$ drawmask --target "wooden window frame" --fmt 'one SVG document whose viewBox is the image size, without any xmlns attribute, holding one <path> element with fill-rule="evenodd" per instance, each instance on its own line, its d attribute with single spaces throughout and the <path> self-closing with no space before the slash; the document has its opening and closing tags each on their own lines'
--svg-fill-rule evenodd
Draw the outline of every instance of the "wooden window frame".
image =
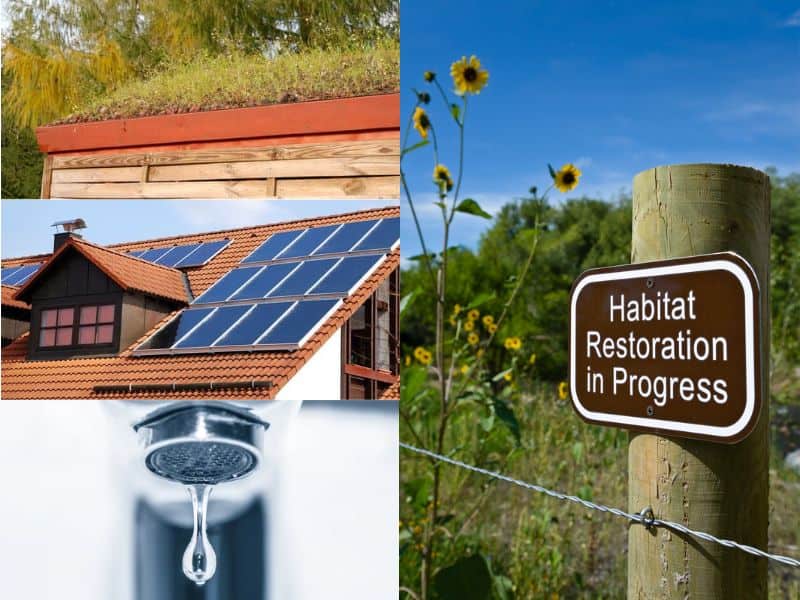
<svg viewBox="0 0 800 600">
<path fill-rule="evenodd" d="M 351 351 L 351 320 L 349 319 L 342 328 L 341 361 L 342 365 L 341 376 L 341 397 L 347 400 L 350 396 L 350 377 L 356 377 L 367 381 L 366 399 L 377 399 L 379 395 L 379 383 L 390 385 L 396 382 L 399 376 L 399 301 L 399 267 L 389 274 L 389 303 L 390 318 L 389 322 L 390 366 L 390 371 L 376 369 L 376 338 L 375 331 L 377 327 L 379 310 L 378 289 L 362 305 L 369 305 L 371 311 L 369 317 L 371 325 L 370 348 L 370 367 L 350 363 Z"/>
<path fill-rule="evenodd" d="M 32 359 L 49 359 L 68 358 L 78 356 L 113 355 L 117 353 L 119 348 L 122 317 L 122 300 L 121 295 L 115 293 L 82 297 L 72 297 L 68 299 L 51 300 L 39 303 L 33 307 L 32 313 L 29 352 Z M 81 308 L 92 306 L 99 306 L 112 305 L 114 309 L 113 329 L 111 342 L 105 343 L 79 344 L 80 316 Z M 73 308 L 73 315 L 71 345 L 41 346 L 41 330 L 46 329 L 57 329 L 58 327 L 42 327 L 43 312 L 56 309 Z M 92 324 L 97 328 L 98 323 Z"/>
</svg>

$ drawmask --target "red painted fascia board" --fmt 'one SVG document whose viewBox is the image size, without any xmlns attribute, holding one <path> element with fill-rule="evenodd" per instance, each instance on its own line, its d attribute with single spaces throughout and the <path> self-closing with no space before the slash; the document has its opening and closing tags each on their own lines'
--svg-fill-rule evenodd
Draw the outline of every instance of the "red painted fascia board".
<svg viewBox="0 0 800 600">
<path fill-rule="evenodd" d="M 39 127 L 35 132 L 42 152 L 51 153 L 97 149 L 125 148 L 149 145 L 219 141 L 280 136 L 309 135 L 384 129 L 399 129 L 399 94 L 382 95 L 200 112 Z"/>
</svg>

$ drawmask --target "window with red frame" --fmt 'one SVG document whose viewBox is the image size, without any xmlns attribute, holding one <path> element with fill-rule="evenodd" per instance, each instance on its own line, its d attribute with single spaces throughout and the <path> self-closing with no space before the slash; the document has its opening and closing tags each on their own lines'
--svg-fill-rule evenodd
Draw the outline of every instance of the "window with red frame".
<svg viewBox="0 0 800 600">
<path fill-rule="evenodd" d="M 41 312 L 39 343 L 40 348 L 109 344 L 113 343 L 115 310 L 115 305 L 110 304 L 102 305 L 88 305 L 77 307 L 67 307 L 46 309 Z"/>
</svg>

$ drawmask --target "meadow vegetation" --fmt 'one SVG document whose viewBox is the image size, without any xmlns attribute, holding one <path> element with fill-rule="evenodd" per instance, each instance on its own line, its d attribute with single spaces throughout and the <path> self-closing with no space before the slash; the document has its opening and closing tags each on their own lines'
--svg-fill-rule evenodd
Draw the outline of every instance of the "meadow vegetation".
<svg viewBox="0 0 800 600">
<path fill-rule="evenodd" d="M 623 430 L 587 425 L 575 415 L 567 398 L 568 297 L 573 280 L 587 268 L 629 263 L 631 236 L 631 199 L 624 196 L 612 202 L 584 197 L 555 201 L 547 198 L 572 165 L 550 170 L 552 185 L 543 193 L 532 187 L 526 197 L 510 200 L 491 220 L 476 201 L 460 196 L 461 163 L 451 169 L 440 162 L 448 126 L 454 133 L 454 154 L 461 155 L 467 101 L 474 102 L 478 90 L 459 89 L 458 73 L 452 75 L 457 97 L 446 94 L 435 73 L 426 72 L 412 113 L 404 153 L 430 152 L 434 186 L 442 216 L 442 236 L 433 242 L 420 236 L 422 251 L 403 272 L 401 419 L 401 441 L 475 465 L 612 506 L 626 508 L 628 434 Z M 400 577 L 401 598 L 451 600 L 593 598 L 621 598 L 626 594 L 627 521 L 543 496 L 403 450 L 401 454 Z M 785 453 L 800 446 L 800 295 L 800 175 L 782 176 L 769 169 L 772 182 L 772 433 L 770 509 L 770 551 L 796 556 L 800 553 L 800 476 L 783 463 Z M 487 228 L 474 248 L 454 247 L 447 243 L 458 212 L 461 218 L 487 218 Z M 796 569 L 770 564 L 769 586 L 772 598 L 796 598 L 800 592 L 800 576 Z M 416 221 L 415 197 L 401 168 L 410 217 Z M 578 186 L 579 171 L 566 191 Z M 434 106 L 441 97 L 443 110 Z M 462 60 L 452 66 L 463 70 Z"/>
</svg>

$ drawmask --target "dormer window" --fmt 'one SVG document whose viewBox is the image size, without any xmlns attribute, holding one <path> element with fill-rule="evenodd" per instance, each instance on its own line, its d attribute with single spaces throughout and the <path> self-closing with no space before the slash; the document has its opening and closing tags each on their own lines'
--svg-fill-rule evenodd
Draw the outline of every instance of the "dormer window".
<svg viewBox="0 0 800 600">
<path fill-rule="evenodd" d="M 41 310 L 39 347 L 44 348 L 112 344 L 114 336 L 114 320 L 116 309 L 114 304 L 102 304 L 53 308 Z"/>
</svg>

